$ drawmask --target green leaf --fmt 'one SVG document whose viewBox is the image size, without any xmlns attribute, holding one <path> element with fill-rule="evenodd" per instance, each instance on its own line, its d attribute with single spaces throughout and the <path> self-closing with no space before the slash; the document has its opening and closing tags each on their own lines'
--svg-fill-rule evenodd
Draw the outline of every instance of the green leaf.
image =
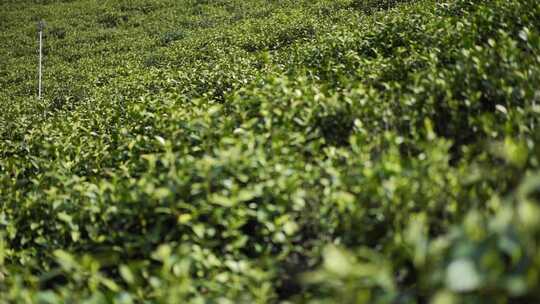
<svg viewBox="0 0 540 304">
<path fill-rule="evenodd" d="M 447 269 L 446 276 L 446 283 L 449 289 L 453 291 L 460 292 L 469 292 L 474 290 L 481 286 L 481 278 L 476 269 L 475 265 L 472 260 L 466 259 L 459 259 L 451 262 Z"/>
</svg>

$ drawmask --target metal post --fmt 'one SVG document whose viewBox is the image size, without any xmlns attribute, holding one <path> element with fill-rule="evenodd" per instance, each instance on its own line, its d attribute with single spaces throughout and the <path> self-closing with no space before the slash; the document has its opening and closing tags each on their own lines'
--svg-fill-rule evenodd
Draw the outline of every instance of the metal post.
<svg viewBox="0 0 540 304">
<path fill-rule="evenodd" d="M 39 66 L 38 85 L 38 98 L 41 99 L 42 97 L 42 44 L 42 39 L 43 35 L 44 23 L 43 21 L 40 21 L 38 26 L 39 30 Z"/>
</svg>

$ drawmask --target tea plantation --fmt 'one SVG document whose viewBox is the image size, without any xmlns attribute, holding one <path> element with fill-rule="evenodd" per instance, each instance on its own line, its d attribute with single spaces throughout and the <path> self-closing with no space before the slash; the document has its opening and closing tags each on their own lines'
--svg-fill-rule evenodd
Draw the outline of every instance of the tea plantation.
<svg viewBox="0 0 540 304">
<path fill-rule="evenodd" d="M 1 0 L 0 9 L 0 304 L 123 303 L 378 303 L 383 304 L 540 303 L 540 0 L 248 0 Z M 44 19 L 44 99 L 37 99 L 37 21 Z"/>
</svg>

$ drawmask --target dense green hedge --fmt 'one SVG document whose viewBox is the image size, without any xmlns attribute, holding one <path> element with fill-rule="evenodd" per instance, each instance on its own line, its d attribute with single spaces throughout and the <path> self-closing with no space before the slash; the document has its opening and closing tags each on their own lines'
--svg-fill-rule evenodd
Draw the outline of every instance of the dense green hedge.
<svg viewBox="0 0 540 304">
<path fill-rule="evenodd" d="M 534 0 L 362 1 L 164 0 L 53 1 L 9 2 L 0 3 L 0 42 L 0 69 L 0 303 L 431 303 L 534 303 L 540 301 L 540 120 L 540 3 Z M 36 20 L 46 19 L 45 99 L 35 99 Z"/>
</svg>

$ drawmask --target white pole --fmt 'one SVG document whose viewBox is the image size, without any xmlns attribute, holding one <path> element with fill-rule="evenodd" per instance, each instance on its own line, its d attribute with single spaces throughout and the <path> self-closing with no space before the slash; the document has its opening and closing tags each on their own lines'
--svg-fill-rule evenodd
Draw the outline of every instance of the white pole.
<svg viewBox="0 0 540 304">
<path fill-rule="evenodd" d="M 43 21 L 40 21 L 39 24 L 39 66 L 38 87 L 38 98 L 41 99 L 42 97 L 42 41 L 43 25 Z"/>
</svg>

